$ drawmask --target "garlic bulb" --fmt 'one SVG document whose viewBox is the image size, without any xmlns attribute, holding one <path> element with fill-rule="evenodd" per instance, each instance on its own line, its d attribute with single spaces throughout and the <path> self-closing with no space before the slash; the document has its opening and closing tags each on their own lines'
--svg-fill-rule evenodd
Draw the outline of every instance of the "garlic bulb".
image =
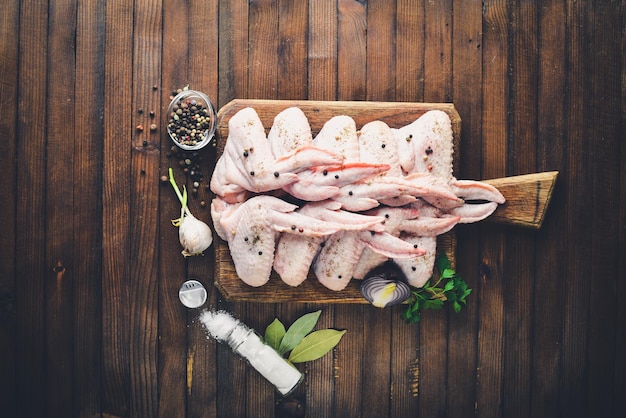
<svg viewBox="0 0 626 418">
<path fill-rule="evenodd" d="M 211 228 L 205 223 L 194 216 L 187 207 L 187 194 L 186 189 L 183 185 L 183 193 L 181 194 L 174 180 L 171 167 L 169 170 L 169 179 L 181 203 L 181 213 L 180 218 L 172 220 L 172 224 L 179 228 L 179 240 L 183 248 L 182 253 L 184 257 L 199 255 L 203 254 L 203 251 L 210 247 L 213 241 Z"/>
<path fill-rule="evenodd" d="M 203 251 L 210 247 L 213 241 L 212 232 L 209 226 L 205 223 L 197 218 L 187 209 L 186 213 L 181 213 L 181 217 L 178 221 L 179 233 L 179 240 L 183 248 L 182 253 L 185 257 L 197 255 L 201 255 Z"/>
</svg>

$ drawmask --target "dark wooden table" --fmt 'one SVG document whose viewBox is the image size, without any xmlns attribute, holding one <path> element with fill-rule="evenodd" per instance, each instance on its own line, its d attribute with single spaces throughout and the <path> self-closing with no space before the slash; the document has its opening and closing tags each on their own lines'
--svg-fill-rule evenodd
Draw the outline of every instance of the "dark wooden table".
<svg viewBox="0 0 626 418">
<path fill-rule="evenodd" d="M 288 324 L 305 312 L 322 309 L 319 326 L 348 330 L 338 347 L 322 359 L 300 366 L 306 379 L 293 396 L 305 405 L 308 417 L 519 417 L 619 417 L 626 388 L 626 104 L 625 5 L 618 1 L 533 1 L 286 0 L 6 1 L 0 3 L 0 179 L 0 415 L 4 417 L 272 417 L 278 397 L 269 384 L 225 347 L 207 339 L 195 311 L 182 307 L 176 294 L 185 278 L 196 277 L 209 288 L 208 306 L 229 310 L 260 331 L 276 317 Z M 172 219 L 178 216 L 179 205 L 170 187 L 161 185 L 160 178 L 171 165 L 184 179 L 165 132 L 165 110 L 173 90 L 187 85 L 207 93 L 219 108 L 234 98 L 453 102 L 462 118 L 461 163 L 455 168 L 458 178 L 484 179 L 555 170 L 560 172 L 545 222 L 540 231 L 485 223 L 457 228 L 457 269 L 473 290 L 466 309 L 457 315 L 451 310 L 425 312 L 420 324 L 408 325 L 400 319 L 402 308 L 380 310 L 367 305 L 226 302 L 213 286 L 213 255 L 183 259 Z M 196 215 L 208 222 L 210 195 L 203 187 L 189 205 Z M 214 156 L 209 148 L 200 154 L 207 184 Z"/>
</svg>

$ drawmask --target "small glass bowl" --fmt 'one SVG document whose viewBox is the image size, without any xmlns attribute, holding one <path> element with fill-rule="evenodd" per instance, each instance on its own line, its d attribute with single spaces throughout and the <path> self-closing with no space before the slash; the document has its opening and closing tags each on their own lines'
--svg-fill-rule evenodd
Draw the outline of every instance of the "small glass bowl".
<svg viewBox="0 0 626 418">
<path fill-rule="evenodd" d="M 187 150 L 198 150 L 204 147 L 212 141 L 216 130 L 216 123 L 217 115 L 214 107 L 209 97 L 200 91 L 190 90 L 184 90 L 175 96 L 170 103 L 167 110 L 167 130 L 170 137 L 175 144 L 182 149 Z"/>
</svg>

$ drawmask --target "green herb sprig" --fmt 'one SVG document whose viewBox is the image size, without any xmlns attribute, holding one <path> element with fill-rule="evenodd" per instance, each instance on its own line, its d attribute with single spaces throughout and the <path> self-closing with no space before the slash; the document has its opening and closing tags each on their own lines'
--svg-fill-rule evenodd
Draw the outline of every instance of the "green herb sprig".
<svg viewBox="0 0 626 418">
<path fill-rule="evenodd" d="M 281 321 L 276 318 L 273 322 L 269 324 L 265 331 L 264 339 L 266 343 L 276 350 L 281 356 L 285 357 L 292 363 L 300 363 L 317 359 L 321 357 L 334 348 L 339 342 L 346 331 L 341 331 L 333 329 L 313 330 L 319 318 L 321 311 L 317 311 L 303 315 L 298 319 L 287 329 Z"/>
<path fill-rule="evenodd" d="M 440 275 L 435 282 L 435 274 L 430 278 L 422 288 L 418 288 L 412 287 L 412 294 L 404 311 L 402 317 L 406 322 L 411 323 L 419 322 L 421 318 L 420 313 L 426 309 L 443 309 L 445 301 L 451 303 L 455 312 L 459 313 L 466 304 L 466 299 L 472 291 L 467 284 L 451 267 L 450 261 L 445 253 L 440 253 L 436 259 L 435 264 Z"/>
</svg>

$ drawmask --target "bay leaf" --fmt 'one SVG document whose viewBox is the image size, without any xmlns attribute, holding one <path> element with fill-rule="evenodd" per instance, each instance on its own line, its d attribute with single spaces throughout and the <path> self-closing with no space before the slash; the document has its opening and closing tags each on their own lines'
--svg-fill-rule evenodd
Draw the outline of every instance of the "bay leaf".
<svg viewBox="0 0 626 418">
<path fill-rule="evenodd" d="M 345 330 L 341 331 L 332 329 L 326 329 L 313 332 L 303 338 L 301 342 L 294 348 L 290 354 L 289 359 L 292 363 L 300 363 L 315 360 L 323 356 L 335 347 L 339 342 L 346 331 Z"/>
<path fill-rule="evenodd" d="M 314 312 L 306 314 L 297 319 L 287 330 L 279 346 L 278 352 L 282 355 L 290 351 L 301 342 L 306 335 L 313 330 L 318 320 L 322 310 L 319 310 Z"/>
<path fill-rule="evenodd" d="M 265 335 L 264 337 L 265 343 L 272 347 L 273 349 L 278 350 L 281 342 L 286 332 L 284 326 L 281 321 L 275 318 L 273 322 L 268 325 L 265 331 Z"/>
</svg>

